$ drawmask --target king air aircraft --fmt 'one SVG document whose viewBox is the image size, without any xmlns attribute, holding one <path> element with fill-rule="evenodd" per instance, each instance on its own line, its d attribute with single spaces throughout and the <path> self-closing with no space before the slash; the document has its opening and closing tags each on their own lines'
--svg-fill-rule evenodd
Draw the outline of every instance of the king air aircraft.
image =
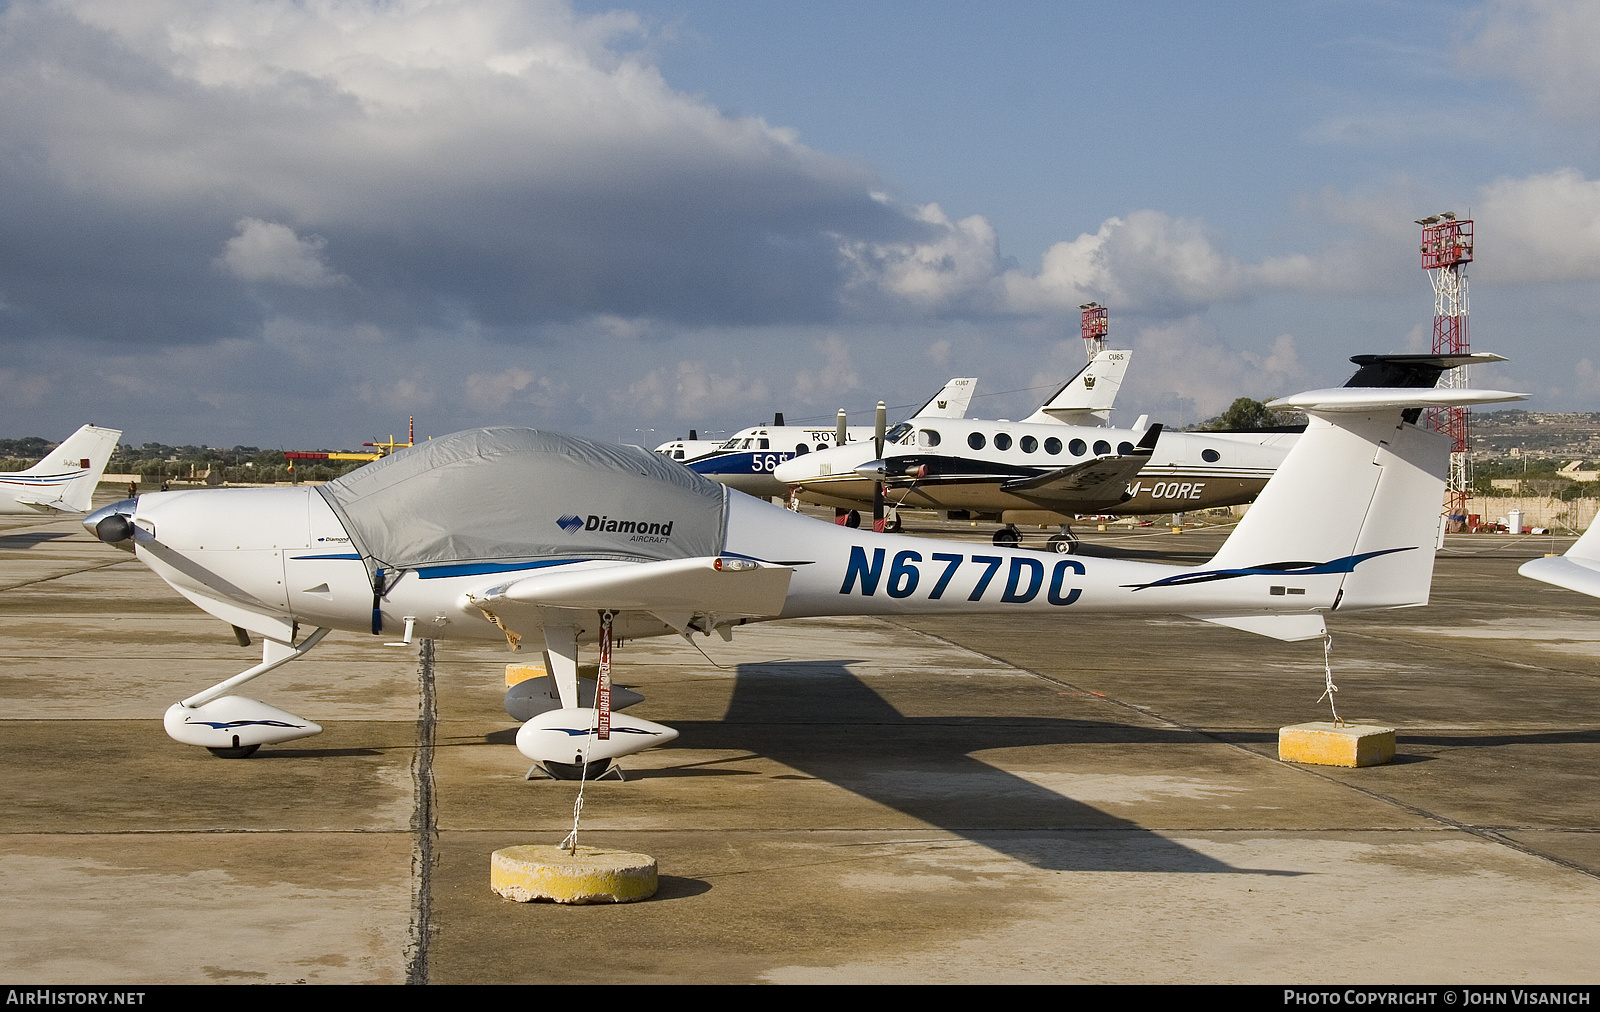
<svg viewBox="0 0 1600 1012">
<path fill-rule="evenodd" d="M 882 417 L 872 426 L 847 426 L 841 409 L 835 429 L 782 427 L 782 415 L 776 416 L 773 427 L 758 426 L 745 429 L 713 451 L 693 456 L 686 441 L 665 443 L 656 450 L 679 460 L 700 474 L 750 494 L 768 498 L 787 496 L 791 487 L 775 478 L 775 470 L 790 460 L 855 444 L 859 447 L 877 447 L 885 440 L 893 442 L 911 431 L 916 420 L 964 418 L 977 383 L 975 378 L 954 378 L 907 420 L 886 431 Z M 1123 349 L 1099 352 L 1034 415 L 1033 419 L 1073 421 L 1082 424 L 1103 424 L 1108 417 L 1132 353 Z M 865 461 L 881 451 L 875 449 L 860 458 Z M 898 530 L 898 517 L 885 529 Z M 853 514 L 852 526 L 859 526 L 859 514 Z"/>
<path fill-rule="evenodd" d="M 121 435 L 121 431 L 85 425 L 33 466 L 24 471 L 0 473 L 0 515 L 50 515 L 60 513 L 87 513 L 91 507 L 92 496 Z"/>
<path fill-rule="evenodd" d="M 871 508 L 879 495 L 890 509 L 889 530 L 897 527 L 892 514 L 900 508 L 929 510 L 1004 523 L 992 540 L 997 547 L 1020 544 L 1019 524 L 1060 524 L 1060 532 L 1049 539 L 1048 548 L 1070 554 L 1077 545 L 1069 524 L 1079 514 L 1151 515 L 1252 503 L 1300 436 L 1299 432 L 1174 432 L 1146 426 L 1144 416 L 1130 429 L 1083 426 L 1083 416 L 1051 418 L 1049 405 L 1021 422 L 968 420 L 958 423 L 919 422 L 890 432 L 875 457 L 870 444 L 852 445 L 784 463 L 773 477 L 799 491 L 800 499 L 845 510 Z M 1503 359 L 1481 352 L 1465 356 L 1363 355 L 1352 358 L 1359 368 L 1346 387 L 1433 387 L 1446 368 Z"/>
<path fill-rule="evenodd" d="M 675 739 L 672 728 L 614 711 L 608 679 L 611 638 L 717 632 L 726 638 L 746 623 L 810 616 L 983 613 L 1176 613 L 1288 641 L 1322 636 L 1327 612 L 1410 607 L 1427 603 L 1450 443 L 1412 424 L 1417 408 L 1519 400 L 1521 395 L 1472 389 L 1338 388 L 1310 391 L 1274 403 L 1306 411 L 1311 423 L 1254 505 L 1211 561 L 1196 568 L 1104 558 L 1052 558 L 1036 552 L 882 534 L 830 524 L 728 489 L 652 452 L 531 429 L 495 428 L 461 432 L 401 451 L 321 486 L 154 492 L 98 510 L 83 522 L 102 541 L 129 550 L 189 601 L 264 645 L 261 663 L 169 707 L 163 724 L 170 737 L 229 758 L 320 732 L 317 724 L 233 690 L 309 652 L 333 630 L 401 640 L 495 640 L 542 648 L 553 697 L 517 733 L 517 748 L 555 777 L 598 775 L 615 759 Z M 579 651 L 599 643 L 600 683 L 578 682 Z"/>
</svg>

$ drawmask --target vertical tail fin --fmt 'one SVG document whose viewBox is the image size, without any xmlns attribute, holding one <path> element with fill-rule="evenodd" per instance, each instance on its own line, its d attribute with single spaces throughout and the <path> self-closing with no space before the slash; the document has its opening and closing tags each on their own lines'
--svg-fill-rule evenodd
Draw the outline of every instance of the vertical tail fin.
<svg viewBox="0 0 1600 1012">
<path fill-rule="evenodd" d="M 37 463 L 17 475 L 35 480 L 26 483 L 31 486 L 19 495 L 18 501 L 50 508 L 79 512 L 88 512 L 95 489 L 121 436 L 121 431 L 84 425 Z"/>
<path fill-rule="evenodd" d="M 1058 422 L 1066 424 L 1096 426 L 1108 424 L 1111 411 L 1131 357 L 1131 350 L 1105 350 L 1100 352 L 1075 376 L 1065 384 L 1037 411 L 1022 421 L 1030 423 L 1045 423 Z"/>
<path fill-rule="evenodd" d="M 936 417 L 949 418 L 964 418 L 977 384 L 976 378 L 953 378 L 937 393 L 911 416 L 926 418 Z"/>
<path fill-rule="evenodd" d="M 1325 573 L 1343 573 L 1336 605 L 1350 610 L 1416 606 L 1427 603 L 1451 446 L 1446 438 L 1403 421 L 1406 408 L 1484 403 L 1521 399 L 1523 395 L 1471 389 L 1339 388 L 1307 392 L 1272 404 L 1298 408 L 1310 415 L 1311 423 L 1210 565 L 1217 568 L 1315 567 Z"/>
</svg>

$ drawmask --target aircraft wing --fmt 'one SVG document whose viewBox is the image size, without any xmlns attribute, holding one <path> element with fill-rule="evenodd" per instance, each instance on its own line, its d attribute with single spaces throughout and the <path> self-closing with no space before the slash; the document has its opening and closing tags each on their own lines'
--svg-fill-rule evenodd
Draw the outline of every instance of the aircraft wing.
<svg viewBox="0 0 1600 1012">
<path fill-rule="evenodd" d="M 1086 506 L 1125 501 L 1125 489 L 1151 457 L 1163 426 L 1158 424 L 1148 429 L 1133 453 L 1093 459 L 1037 475 L 1007 481 L 1000 486 L 1003 490 L 1036 501 L 1067 507 L 1081 504 Z"/>
<path fill-rule="evenodd" d="M 1000 486 L 1003 490 L 1037 501 L 1063 505 L 1116 502 L 1122 499 L 1126 488 L 1151 457 L 1147 453 L 1098 458 L 1029 477 L 1007 481 Z"/>
<path fill-rule="evenodd" d="M 640 611 L 656 614 L 715 614 L 721 617 L 773 617 L 783 609 L 793 568 L 733 557 L 699 557 L 540 573 L 469 595 L 464 606 L 497 611 L 515 611 L 521 608 Z"/>
</svg>

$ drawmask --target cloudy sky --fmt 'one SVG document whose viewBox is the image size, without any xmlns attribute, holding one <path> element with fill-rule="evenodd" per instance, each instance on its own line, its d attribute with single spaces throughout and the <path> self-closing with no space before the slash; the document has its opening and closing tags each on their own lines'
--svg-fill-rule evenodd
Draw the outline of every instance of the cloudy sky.
<svg viewBox="0 0 1600 1012">
<path fill-rule="evenodd" d="M 598 0 L 0 1 L 0 435 L 61 437 L 84 420 L 124 428 L 127 441 L 344 447 L 399 431 L 413 413 L 423 434 L 514 422 L 640 443 L 749 425 L 781 409 L 791 421 L 919 402 L 954 374 L 981 378 L 973 414 L 1016 418 L 1083 363 L 1077 305 L 1092 298 L 1112 307 L 1112 344 L 1137 351 L 1120 405 L 1177 425 L 1216 413 L 1237 395 L 1264 397 L 1344 381 L 1352 353 L 1428 348 L 1433 307 L 1413 219 L 1447 209 L 1477 219 L 1478 257 L 1471 267 L 1472 347 L 1508 356 L 1475 382 L 1532 392 L 1536 409 L 1600 411 L 1600 3 L 1277 0 L 1239 4 L 649 0 L 618 8 Z"/>
</svg>

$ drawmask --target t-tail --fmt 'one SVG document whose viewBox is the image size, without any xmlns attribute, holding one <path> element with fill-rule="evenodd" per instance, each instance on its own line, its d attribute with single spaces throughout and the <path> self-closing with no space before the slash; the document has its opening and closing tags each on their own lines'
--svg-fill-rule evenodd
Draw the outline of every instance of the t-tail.
<svg viewBox="0 0 1600 1012">
<path fill-rule="evenodd" d="M 90 509 L 92 497 L 121 435 L 119 430 L 84 425 L 31 468 L 4 477 L 5 484 L 13 486 L 18 505 L 41 510 L 86 513 Z"/>
<path fill-rule="evenodd" d="M 969 377 L 953 378 L 910 417 L 931 418 L 964 418 L 975 390 L 977 379 Z"/>
<path fill-rule="evenodd" d="M 1524 395 L 1491 390 L 1349 387 L 1310 391 L 1271 402 L 1271 406 L 1300 409 L 1310 417 L 1309 426 L 1230 537 L 1204 570 L 1229 573 L 1343 574 L 1332 609 L 1358 610 L 1415 607 L 1428 602 L 1435 552 L 1443 532 L 1442 506 L 1451 444 L 1446 436 L 1418 427 L 1404 417 L 1423 407 L 1452 407 L 1523 399 Z M 1300 639 L 1321 633 L 1321 615 L 1195 616 L 1283 639 Z"/>
<path fill-rule="evenodd" d="M 1030 423 L 1059 422 L 1072 425 L 1108 426 L 1112 409 L 1132 354 L 1131 350 L 1113 349 L 1100 351 L 1080 372 L 1054 393 L 1037 412 L 1022 421 Z"/>
</svg>

